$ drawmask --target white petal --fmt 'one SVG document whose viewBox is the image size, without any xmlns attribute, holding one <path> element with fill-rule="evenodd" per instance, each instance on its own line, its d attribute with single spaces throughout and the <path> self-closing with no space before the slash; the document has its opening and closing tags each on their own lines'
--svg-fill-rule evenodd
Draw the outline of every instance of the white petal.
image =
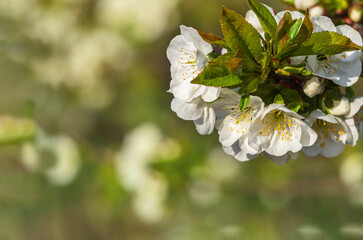
<svg viewBox="0 0 363 240">
<path fill-rule="evenodd" d="M 282 156 L 277 157 L 273 155 L 269 154 L 265 152 L 262 154 L 274 162 L 279 165 L 283 165 L 287 164 L 287 163 L 290 158 L 291 157 L 287 154 L 286 154 Z"/>
<path fill-rule="evenodd" d="M 321 155 L 322 155 L 329 158 L 338 156 L 340 154 L 344 151 L 345 146 L 346 145 L 341 142 L 339 140 L 339 142 L 334 139 L 330 138 L 328 138 L 327 140 L 326 138 L 325 146 L 322 150 Z"/>
<path fill-rule="evenodd" d="M 173 79 L 170 83 L 170 89 L 175 97 L 184 101 L 189 102 L 198 97 L 205 91 L 205 87 L 200 85 L 192 84 L 186 81 L 175 80 Z"/>
<path fill-rule="evenodd" d="M 332 76 L 328 74 L 324 78 L 330 79 L 335 83 L 338 85 L 345 87 L 349 87 L 356 83 L 359 79 L 362 69 L 362 65 L 360 60 L 357 56 L 354 61 L 349 62 L 343 61 L 336 62 L 336 65 L 341 67 L 339 69 L 335 68 L 337 76 Z"/>
<path fill-rule="evenodd" d="M 199 134 L 204 135 L 208 135 L 212 133 L 214 129 L 214 125 L 216 120 L 216 116 L 213 109 L 210 105 L 206 104 L 204 104 L 202 108 L 203 109 L 203 113 L 201 117 L 199 119 L 195 120 L 194 121 L 195 127 L 196 127 Z"/>
<path fill-rule="evenodd" d="M 260 155 L 257 154 L 253 155 L 254 154 L 249 154 L 245 152 L 243 152 L 239 146 L 238 141 L 231 146 L 223 146 L 223 150 L 228 154 L 234 157 L 239 161 L 248 161 L 256 158 Z"/>
<path fill-rule="evenodd" d="M 181 35 L 178 35 L 172 39 L 167 49 L 167 57 L 169 60 L 171 64 L 177 64 L 181 56 L 183 56 L 183 54 L 181 51 L 182 48 L 196 50 L 192 43 L 186 43 Z"/>
<path fill-rule="evenodd" d="M 314 26 L 314 32 L 330 31 L 335 32 L 336 32 L 336 28 L 334 24 L 330 18 L 325 16 L 319 16 L 317 17 L 312 17 L 311 20 L 313 22 Z"/>
<path fill-rule="evenodd" d="M 314 110 L 306 120 L 310 126 L 311 126 L 316 119 L 320 119 L 328 122 L 338 124 L 338 122 L 335 117 L 329 114 L 328 115 L 323 113 L 320 109 L 316 109 L 318 110 Z"/>
<path fill-rule="evenodd" d="M 293 20 L 301 18 L 304 19 L 304 15 L 297 11 L 282 11 L 278 13 L 277 13 L 275 17 L 276 22 L 279 23 L 283 17 L 286 12 L 290 12 L 291 15 Z"/>
<path fill-rule="evenodd" d="M 186 42 L 192 42 L 196 48 L 206 55 L 207 55 L 214 50 L 213 49 L 212 46 L 208 43 L 204 41 L 195 29 L 191 27 L 187 27 L 183 25 L 180 27 L 183 38 Z"/>
<path fill-rule="evenodd" d="M 298 56 L 296 57 L 292 57 L 290 58 L 291 62 L 291 64 L 296 65 L 300 64 L 305 60 L 306 56 Z"/>
<path fill-rule="evenodd" d="M 316 132 L 305 123 L 302 121 L 298 119 L 295 119 L 296 122 L 299 122 L 299 124 L 301 127 L 301 137 L 300 141 L 302 145 L 303 146 L 305 147 L 313 145 L 316 141 L 317 140 L 317 136 Z"/>
<path fill-rule="evenodd" d="M 355 146 L 358 139 L 359 138 L 359 134 L 358 129 L 353 118 L 349 118 L 345 120 L 345 121 L 347 125 L 348 131 L 347 140 L 346 142 L 351 145 L 354 146 Z"/>
<path fill-rule="evenodd" d="M 349 114 L 345 117 L 348 118 L 353 117 L 361 108 L 363 104 L 363 96 L 358 96 L 360 97 L 356 97 L 353 102 L 350 103 L 350 110 Z"/>
<path fill-rule="evenodd" d="M 219 141 L 223 144 L 221 145 L 229 146 L 238 141 L 238 139 L 247 134 L 247 130 L 245 130 L 245 128 L 249 129 L 249 123 L 248 125 L 244 122 L 242 121 L 238 122 L 238 119 L 232 118 L 231 116 L 227 116 L 223 121 L 221 125 L 219 127 L 218 125 Z"/>
<path fill-rule="evenodd" d="M 199 119 L 202 115 L 203 113 L 203 109 L 200 105 L 201 101 L 200 99 L 196 99 L 191 102 L 185 102 L 176 98 L 174 98 L 171 103 L 171 107 L 172 111 L 176 112 L 176 113 L 181 119 L 188 120 L 195 120 Z"/>
<path fill-rule="evenodd" d="M 339 33 L 349 38 L 356 44 L 360 46 L 362 46 L 362 38 L 358 31 L 357 31 L 350 26 L 348 25 L 340 25 L 336 27 L 338 33 Z"/>
<path fill-rule="evenodd" d="M 212 102 L 216 100 L 219 96 L 221 89 L 222 88 L 216 87 L 205 87 L 205 91 L 204 92 L 201 96 L 204 101 L 208 102 Z"/>
<path fill-rule="evenodd" d="M 203 107 L 203 112 L 202 116 L 198 119 L 194 121 L 194 123 L 196 126 L 197 131 L 202 135 L 208 135 L 212 133 L 214 129 L 215 121 L 216 118 L 215 115 L 213 108 L 206 104 L 207 105 Z"/>
</svg>

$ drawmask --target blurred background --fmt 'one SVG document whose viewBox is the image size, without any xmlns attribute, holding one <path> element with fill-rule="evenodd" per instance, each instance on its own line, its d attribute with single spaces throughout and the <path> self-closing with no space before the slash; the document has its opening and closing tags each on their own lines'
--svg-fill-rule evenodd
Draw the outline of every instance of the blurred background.
<svg viewBox="0 0 363 240">
<path fill-rule="evenodd" d="M 173 37 L 179 34 L 179 24 L 221 35 L 219 20 L 221 6 L 224 5 L 245 15 L 247 6 L 244 0 L 0 0 L 0 114 L 32 118 L 37 124 L 36 140 L 20 145 L 0 148 L 0 239 L 23 240 L 105 239 L 140 240 L 267 239 L 271 240 L 288 239 L 363 239 L 363 140 L 354 148 L 348 146 L 342 155 L 334 159 L 300 157 L 284 166 L 279 166 L 263 157 L 242 164 L 223 153 L 216 132 L 211 136 L 199 136 L 193 123 L 181 120 L 170 109 L 172 95 L 167 93 L 170 80 L 169 63 L 166 57 L 166 48 Z M 279 1 L 263 1 L 279 12 L 287 6 Z M 356 85 L 357 94 L 362 94 L 362 81 Z"/>
</svg>

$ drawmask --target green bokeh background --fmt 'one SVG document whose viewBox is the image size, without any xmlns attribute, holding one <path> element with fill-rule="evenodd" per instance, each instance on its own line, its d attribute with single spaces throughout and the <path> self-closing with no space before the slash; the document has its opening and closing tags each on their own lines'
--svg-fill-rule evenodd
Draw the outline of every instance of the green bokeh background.
<svg viewBox="0 0 363 240">
<path fill-rule="evenodd" d="M 342 155 L 333 159 L 304 157 L 302 152 L 298 159 L 282 167 L 263 157 L 249 162 L 241 163 L 222 153 L 217 133 L 207 136 L 198 135 L 192 122 L 181 120 L 170 110 L 171 94 L 167 93 L 170 80 L 169 63 L 166 57 L 166 49 L 171 39 L 178 34 L 180 24 L 221 35 L 219 20 L 220 8 L 224 5 L 245 15 L 247 4 L 241 0 L 187 0 L 179 1 L 165 13 L 166 17 L 160 19 L 167 25 L 157 35 L 147 38 L 136 36 L 132 30 L 138 23 L 119 24 L 116 28 L 99 21 L 99 5 L 103 0 L 29 0 L 30 6 L 24 6 L 25 0 L 10 1 L 0 0 L 0 114 L 33 117 L 41 130 L 50 136 L 67 135 L 75 141 L 81 156 L 81 164 L 74 179 L 67 184 L 61 185 L 52 184 L 42 170 L 31 172 L 22 162 L 22 145 L 0 148 L 0 239 L 22 240 L 63 239 L 181 240 L 248 239 L 288 240 L 309 239 L 363 239 L 363 144 L 361 140 L 356 147 L 348 146 Z M 116 157 L 118 152 L 127 151 L 124 137 L 145 123 L 151 124 L 161 132 L 164 139 L 172 139 L 174 146 L 168 154 L 151 156 L 147 165 L 148 173 L 160 175 L 167 187 L 166 194 L 162 201 L 163 217 L 151 222 L 140 217 L 134 210 L 135 193 L 126 188 L 120 179 L 114 161 L 124 161 Z M 79 70 L 69 73 L 73 60 L 65 54 L 69 48 L 97 34 L 103 34 L 103 38 L 95 44 L 79 44 L 83 49 L 74 48 L 74 59 L 80 54 L 89 53 L 81 62 Z M 49 34 L 68 19 L 75 19 L 61 35 L 49 41 Z M 283 10 L 285 6 L 279 1 L 263 1 L 277 11 Z M 57 70 L 48 75 L 48 63 L 57 60 Z M 40 22 L 49 27 L 49 31 L 37 30 L 34 26 Z M 362 80 L 353 87 L 361 95 Z M 152 0 L 153 5 L 163 5 L 168 1 Z M 122 0 L 120 2 L 138 4 L 136 0 Z M 110 51 L 102 50 L 117 41 Z M 140 16 L 152 14 L 143 10 Z M 124 44 L 122 50 L 118 44 L 119 40 Z M 93 80 L 87 79 L 89 71 Z M 43 15 L 50 15 L 51 21 Z M 54 84 L 53 78 L 60 82 Z"/>
</svg>

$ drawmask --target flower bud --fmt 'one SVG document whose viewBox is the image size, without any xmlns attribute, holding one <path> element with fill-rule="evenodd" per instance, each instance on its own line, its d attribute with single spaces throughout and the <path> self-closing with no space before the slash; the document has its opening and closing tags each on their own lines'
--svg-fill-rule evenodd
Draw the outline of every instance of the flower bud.
<svg viewBox="0 0 363 240">
<path fill-rule="evenodd" d="M 316 17 L 324 15 L 324 8 L 320 6 L 316 6 L 312 7 L 309 11 L 310 18 L 311 17 Z"/>
<path fill-rule="evenodd" d="M 330 113 L 337 116 L 342 116 L 348 114 L 350 110 L 350 104 L 349 100 L 345 97 L 342 97 L 341 99 L 337 101 L 338 100 L 333 100 L 333 107 L 329 108 Z"/>
<path fill-rule="evenodd" d="M 304 11 L 311 7 L 312 7 L 317 4 L 317 0 L 295 0 L 294 3 L 295 8 L 299 10 L 304 10 Z"/>
<path fill-rule="evenodd" d="M 306 95 L 311 98 L 312 98 L 317 95 L 321 93 L 322 93 L 323 89 L 323 81 L 319 81 L 321 80 L 317 77 L 313 77 L 313 78 L 307 81 L 306 82 L 303 87 L 303 90 Z"/>
</svg>

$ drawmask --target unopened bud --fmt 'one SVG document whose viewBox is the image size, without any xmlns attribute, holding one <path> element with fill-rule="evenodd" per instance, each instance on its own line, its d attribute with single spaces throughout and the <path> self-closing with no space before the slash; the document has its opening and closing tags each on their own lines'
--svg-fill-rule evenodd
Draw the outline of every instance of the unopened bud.
<svg viewBox="0 0 363 240">
<path fill-rule="evenodd" d="M 323 81 L 319 81 L 321 80 L 317 77 L 313 77 L 313 78 L 307 81 L 306 82 L 303 87 L 304 94 L 305 93 L 308 97 L 312 98 L 317 95 L 322 93 L 323 89 Z"/>
<path fill-rule="evenodd" d="M 310 18 L 311 17 L 316 17 L 324 15 L 324 8 L 318 5 L 314 7 L 312 7 L 309 11 Z"/>
<path fill-rule="evenodd" d="M 309 8 L 310 8 L 317 4 L 317 0 L 295 0 L 294 3 L 295 8 L 299 10 L 304 10 L 304 11 L 308 9 Z"/>
<path fill-rule="evenodd" d="M 334 100 L 333 101 L 333 107 L 329 108 L 330 113 L 337 116 L 342 116 L 348 114 L 350 110 L 350 104 L 349 100 L 345 97 L 342 97 L 340 101 Z"/>
</svg>

